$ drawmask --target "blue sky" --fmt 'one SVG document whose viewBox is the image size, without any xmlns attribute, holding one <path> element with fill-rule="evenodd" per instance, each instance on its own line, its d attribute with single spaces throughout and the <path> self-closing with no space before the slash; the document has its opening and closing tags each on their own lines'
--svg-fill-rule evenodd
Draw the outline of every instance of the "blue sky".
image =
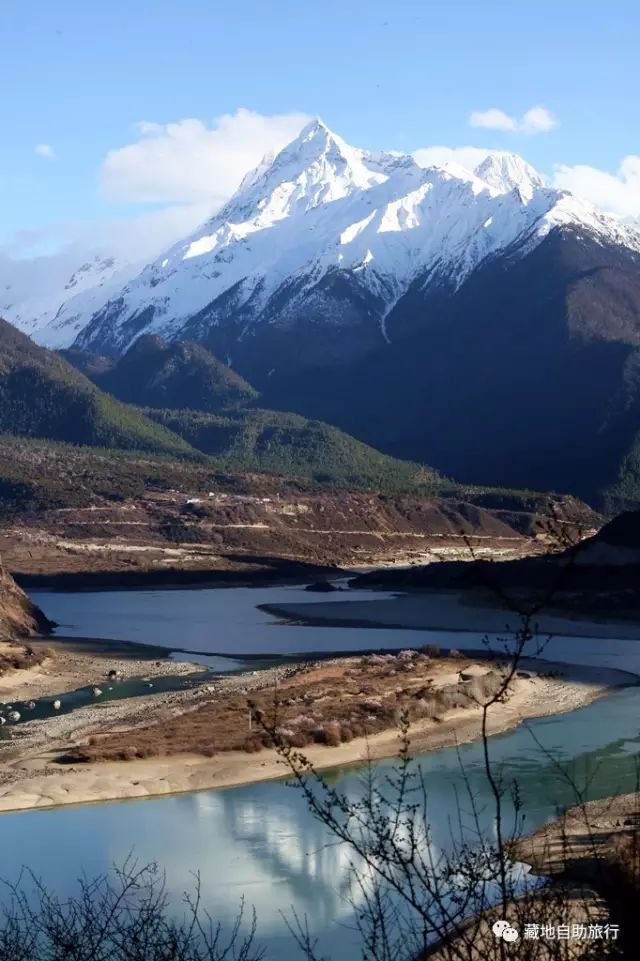
<svg viewBox="0 0 640 961">
<path fill-rule="evenodd" d="M 601 192 L 603 205 L 628 207 L 633 216 L 640 212 L 640 134 L 638 94 L 640 87 L 640 14 L 637 3 L 563 0 L 523 2 L 434 2 L 430 0 L 325 0 L 319 4 L 287 0 L 110 0 L 0 0 L 0 27 L 3 149 L 0 158 L 0 244 L 23 253 L 37 239 L 34 250 L 98 231 L 102 220 L 157 215 L 159 224 L 166 207 L 207 206 L 202 166 L 211 155 L 211 204 L 227 194 L 235 169 L 251 156 L 251 124 L 243 121 L 242 146 L 231 123 L 234 152 L 224 161 L 225 143 L 208 135 L 220 115 L 235 115 L 240 107 L 264 119 L 257 141 L 268 140 L 271 117 L 278 144 L 300 114 L 318 114 L 350 143 L 361 146 L 411 151 L 433 145 L 468 145 L 515 150 L 551 177 L 557 164 L 566 167 L 564 187 L 579 184 L 585 193 Z M 144 140 L 166 140 L 166 127 L 140 129 L 136 123 L 179 124 L 190 117 L 202 121 L 174 159 L 184 168 L 182 185 L 166 167 L 172 160 L 166 153 L 111 153 Z M 541 105 L 557 122 L 537 132 L 523 132 L 519 118 Z M 470 125 L 470 115 L 493 109 L 508 116 L 497 129 Z M 205 150 L 193 175 L 197 190 L 184 185 L 190 147 Z M 141 182 L 148 173 L 155 186 L 147 195 Z"/>
</svg>

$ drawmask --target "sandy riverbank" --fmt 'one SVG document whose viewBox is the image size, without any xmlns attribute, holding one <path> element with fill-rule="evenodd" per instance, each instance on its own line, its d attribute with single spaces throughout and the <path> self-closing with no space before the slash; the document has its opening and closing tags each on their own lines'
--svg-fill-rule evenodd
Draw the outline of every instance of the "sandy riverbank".
<svg viewBox="0 0 640 961">
<path fill-rule="evenodd" d="M 130 798 L 144 798 L 242 784 L 287 776 L 287 769 L 274 751 L 266 750 L 258 754 L 233 751 L 218 754 L 211 758 L 187 754 L 156 758 L 63 765 L 54 762 L 61 749 L 59 742 L 46 750 L 35 751 L 1 765 L 0 812 Z M 559 677 L 534 677 L 517 679 L 508 702 L 495 704 L 489 712 L 489 732 L 494 734 L 514 728 L 526 719 L 571 711 L 588 703 L 615 687 L 634 682 L 635 676 L 618 671 L 545 664 L 545 669 L 561 672 Z M 412 726 L 411 737 L 414 752 L 419 753 L 473 740 L 479 737 L 481 728 L 481 708 L 451 709 L 438 724 L 425 719 Z M 367 739 L 359 738 L 336 747 L 312 745 L 303 751 L 318 768 L 325 769 L 394 755 L 399 747 L 397 731 L 386 730 Z"/>
</svg>

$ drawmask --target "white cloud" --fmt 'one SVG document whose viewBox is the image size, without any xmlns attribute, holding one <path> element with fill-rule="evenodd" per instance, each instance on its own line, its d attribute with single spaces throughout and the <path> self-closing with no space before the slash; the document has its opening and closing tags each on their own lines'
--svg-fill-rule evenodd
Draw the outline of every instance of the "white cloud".
<svg viewBox="0 0 640 961">
<path fill-rule="evenodd" d="M 232 114 L 226 114 L 216 118 L 211 127 L 197 119 L 184 119 L 173 123 L 161 124 L 144 121 L 136 125 L 139 137 L 135 143 L 109 151 L 102 165 L 100 176 L 102 191 L 108 199 L 127 202 L 188 203 L 207 201 L 211 204 L 221 203 L 234 191 L 247 171 L 256 166 L 268 151 L 278 151 L 293 139 L 310 118 L 301 112 L 266 116 L 242 108 Z"/>
<path fill-rule="evenodd" d="M 54 149 L 51 144 L 45 143 L 40 143 L 35 146 L 34 150 L 37 155 L 44 158 L 49 159 L 54 159 L 55 153 Z"/>
<path fill-rule="evenodd" d="M 475 111 L 470 115 L 469 122 L 471 127 L 500 130 L 505 131 L 516 131 L 518 128 L 518 121 L 501 110 L 497 108 L 492 108 L 485 111 Z"/>
<path fill-rule="evenodd" d="M 109 151 L 100 170 L 102 187 L 109 200 L 162 203 L 159 208 L 141 213 L 107 217 L 98 221 L 72 220 L 50 224 L 43 228 L 19 230 L 0 245 L 0 289 L 9 275 L 17 279 L 24 275 L 26 288 L 32 285 L 34 275 L 42 278 L 41 287 L 67 278 L 73 267 L 95 255 L 114 255 L 123 260 L 148 262 L 211 216 L 236 188 L 244 175 L 270 151 L 276 152 L 293 139 L 310 118 L 301 112 L 266 117 L 241 108 L 235 113 L 218 117 L 210 127 L 198 120 L 185 120 L 170 124 L 143 122 L 137 125 L 138 141 L 126 147 Z M 42 149 L 49 145 L 39 144 L 38 155 L 53 157 L 55 152 Z"/>
<path fill-rule="evenodd" d="M 13 273 L 15 282 L 23 272 L 31 285 L 34 275 L 41 274 L 42 282 L 37 285 L 45 288 L 50 277 L 56 282 L 67 280 L 71 272 L 83 262 L 95 256 L 115 256 L 120 260 L 130 262 L 149 262 L 178 240 L 191 232 L 211 214 L 210 204 L 191 204 L 187 205 L 171 205 L 137 215 L 108 218 L 95 221 L 71 221 L 55 223 L 38 230 L 23 229 L 17 232 L 0 245 L 0 301 L 5 280 Z M 37 268 L 32 272 L 28 267 L 29 263 Z"/>
<path fill-rule="evenodd" d="M 0 246 L 0 311 L 6 310 L 15 304 L 19 304 L 33 297 L 45 296 L 63 289 L 73 271 L 86 259 L 86 252 L 83 248 L 72 246 L 56 254 L 29 256 L 14 256 L 12 251 L 4 246 Z"/>
<path fill-rule="evenodd" d="M 496 130 L 531 135 L 549 131 L 557 126 L 558 122 L 554 115 L 546 108 L 542 106 L 534 106 L 525 112 L 520 118 L 510 115 L 498 108 L 491 108 L 485 111 L 475 111 L 470 114 L 469 123 L 471 127 Z"/>
<path fill-rule="evenodd" d="M 134 217 L 116 218 L 101 222 L 97 231 L 102 249 L 115 252 L 121 257 L 128 260 L 152 260 L 178 240 L 191 233 L 204 221 L 212 215 L 212 208 L 209 201 L 199 203 L 172 205 L 145 212 Z M 95 224 L 91 230 L 84 231 L 89 243 L 89 234 L 97 235 Z"/>
<path fill-rule="evenodd" d="M 622 161 L 616 173 L 612 173 L 587 165 L 556 165 L 553 178 L 554 186 L 570 191 L 578 196 L 590 201 L 601 209 L 625 218 L 640 218 L 640 155 L 627 155 Z"/>
<path fill-rule="evenodd" d="M 549 131 L 558 126 L 558 120 L 547 108 L 540 106 L 536 106 L 525 112 L 521 119 L 519 129 L 526 134 L 535 134 Z"/>
</svg>

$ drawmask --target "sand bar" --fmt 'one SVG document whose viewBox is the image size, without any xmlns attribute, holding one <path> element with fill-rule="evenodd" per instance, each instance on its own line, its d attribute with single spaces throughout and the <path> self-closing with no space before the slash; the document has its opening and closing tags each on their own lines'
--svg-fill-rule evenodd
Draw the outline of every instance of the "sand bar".
<svg viewBox="0 0 640 961">
<path fill-rule="evenodd" d="M 67 765 L 54 763 L 61 747 L 59 741 L 48 750 L 40 750 L 5 763 L 0 791 L 1 812 L 130 798 L 145 798 L 249 783 L 287 776 L 288 770 L 274 750 L 267 750 L 252 755 L 238 751 L 225 752 L 210 758 L 188 754 L 154 758 Z M 612 670 L 553 664 L 563 675 L 555 678 L 537 676 L 517 681 L 508 703 L 492 705 L 489 716 L 489 731 L 494 734 L 514 728 L 526 719 L 571 711 L 592 701 L 615 687 L 637 682 L 635 675 Z M 420 753 L 478 739 L 481 729 L 481 708 L 451 710 L 437 725 L 428 720 L 417 723 L 411 729 L 412 751 Z M 397 731 L 386 730 L 368 739 L 360 738 L 336 747 L 313 745 L 304 752 L 318 768 L 326 769 L 395 755 L 399 745 Z M 73 715 L 77 720 L 82 710 Z"/>
</svg>

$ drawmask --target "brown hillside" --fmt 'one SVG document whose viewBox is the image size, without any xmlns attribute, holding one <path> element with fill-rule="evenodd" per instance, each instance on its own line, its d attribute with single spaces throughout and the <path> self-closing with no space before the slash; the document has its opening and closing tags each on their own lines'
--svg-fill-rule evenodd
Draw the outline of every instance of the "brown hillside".
<svg viewBox="0 0 640 961">
<path fill-rule="evenodd" d="M 28 636 L 48 629 L 50 625 L 47 619 L 39 609 L 33 605 L 27 596 L 17 585 L 11 576 L 3 567 L 0 560 L 0 640 L 10 640 Z"/>
</svg>

